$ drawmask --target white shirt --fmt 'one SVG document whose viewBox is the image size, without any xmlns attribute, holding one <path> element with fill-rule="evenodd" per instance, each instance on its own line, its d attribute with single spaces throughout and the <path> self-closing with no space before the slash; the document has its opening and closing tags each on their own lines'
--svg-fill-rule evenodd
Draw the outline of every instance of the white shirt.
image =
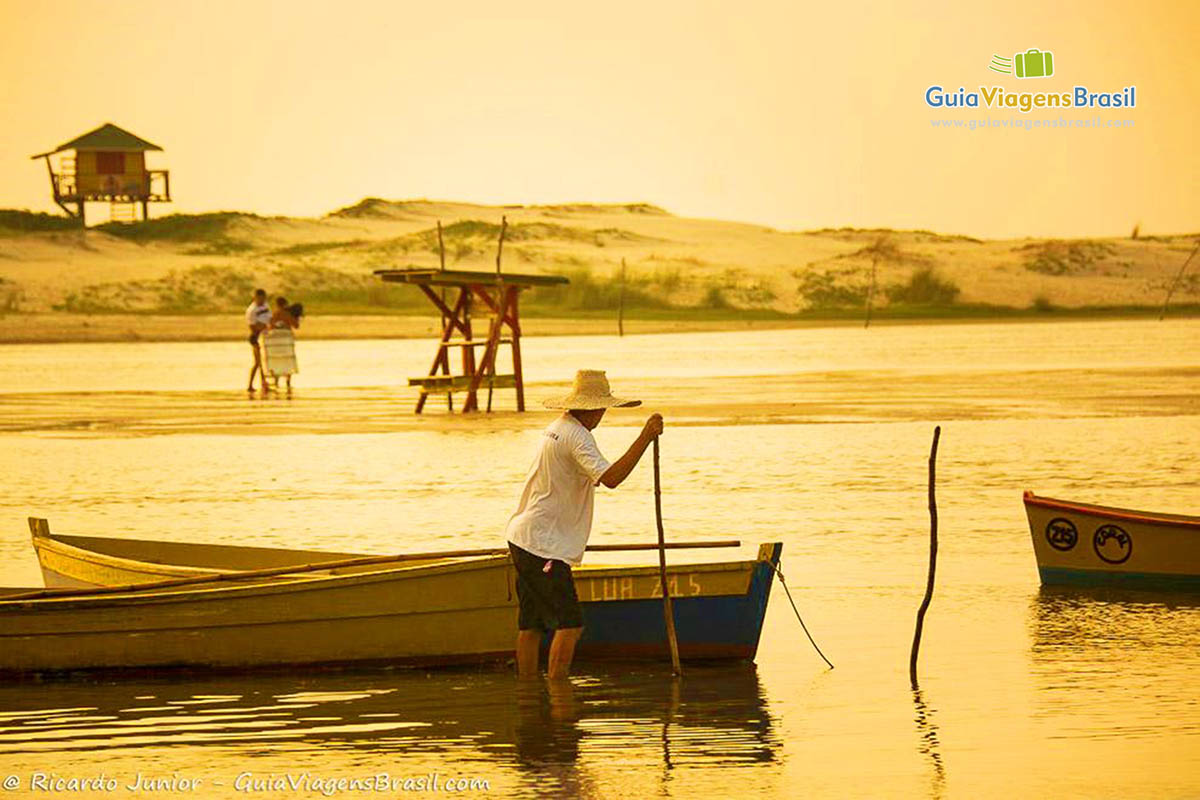
<svg viewBox="0 0 1200 800">
<path fill-rule="evenodd" d="M 252 302 L 247 308 L 245 314 L 247 324 L 252 326 L 258 324 L 264 325 L 269 324 L 271 317 L 271 311 L 269 305 L 264 304 L 262 305 Z"/>
<path fill-rule="evenodd" d="M 595 487 L 610 465 L 601 453 L 591 432 L 569 413 L 565 413 L 545 429 L 536 455 L 527 477 L 517 510 L 508 523 L 505 534 L 508 541 L 537 556 L 577 565 L 581 562 L 591 530 Z"/>
</svg>

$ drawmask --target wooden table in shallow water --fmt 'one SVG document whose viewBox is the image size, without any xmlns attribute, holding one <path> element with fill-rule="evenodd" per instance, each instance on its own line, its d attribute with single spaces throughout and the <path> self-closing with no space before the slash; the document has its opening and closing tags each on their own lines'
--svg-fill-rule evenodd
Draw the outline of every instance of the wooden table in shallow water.
<svg viewBox="0 0 1200 800">
<path fill-rule="evenodd" d="M 442 315 L 442 331 L 436 354 L 427 376 L 410 378 L 409 385 L 420 387 L 420 394 L 415 411 L 421 413 L 430 394 L 446 394 L 449 409 L 453 410 L 453 393 L 467 392 L 462 412 L 476 411 L 479 407 L 477 393 L 484 386 L 488 391 L 487 411 L 491 410 L 492 391 L 497 388 L 515 388 L 518 412 L 525 409 L 520 343 L 521 332 L 518 299 L 520 291 L 536 286 L 565 285 L 569 280 L 562 276 L 480 272 L 476 271 L 423 269 L 383 269 L 374 271 L 383 281 L 412 284 L 418 287 Z M 492 314 L 486 339 L 474 338 L 471 317 L 473 298 L 481 300 Z M 512 373 L 499 375 L 495 372 L 500 345 L 509 345 L 512 356 Z M 460 348 L 462 355 L 462 375 L 452 375 L 449 353 L 450 348 Z M 458 289 L 457 299 L 451 306 L 432 287 Z M 479 362 L 475 357 L 475 347 L 483 347 Z"/>
</svg>

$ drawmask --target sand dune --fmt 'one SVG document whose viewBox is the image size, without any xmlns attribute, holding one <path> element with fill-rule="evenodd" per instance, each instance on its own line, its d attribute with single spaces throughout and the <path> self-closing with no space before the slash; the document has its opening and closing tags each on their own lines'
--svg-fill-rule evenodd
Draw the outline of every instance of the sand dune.
<svg viewBox="0 0 1200 800">
<path fill-rule="evenodd" d="M 247 286 L 260 285 L 309 298 L 312 313 L 424 313 L 420 299 L 384 294 L 369 273 L 377 267 L 437 266 L 436 222 L 444 224 L 448 266 L 464 269 L 494 269 L 496 235 L 502 216 L 509 220 L 504 266 L 511 271 L 566 273 L 580 289 L 577 294 L 532 299 L 546 306 L 543 315 L 567 317 L 611 306 L 615 276 L 625 260 L 631 307 L 724 313 L 728 317 L 742 310 L 785 315 L 857 309 L 865 296 L 873 247 L 882 241 L 888 257 L 878 260 L 879 306 L 913 306 L 912 316 L 944 314 L 947 305 L 1058 308 L 1153 306 L 1162 302 L 1165 289 L 1194 245 L 1195 235 L 1083 240 L 985 240 L 920 231 L 830 230 L 787 232 L 745 223 L 680 217 L 646 204 L 604 205 L 489 206 L 430 200 L 390 201 L 371 198 L 319 218 L 264 217 L 234 212 L 172 216 L 130 225 L 107 225 L 85 231 L 0 229 L 0 311 L 48 313 L 226 314 L 242 303 Z M 927 296 L 901 290 L 917 272 L 930 271 L 944 291 Z M 1175 303 L 1200 303 L 1199 269 L 1176 291 Z"/>
</svg>

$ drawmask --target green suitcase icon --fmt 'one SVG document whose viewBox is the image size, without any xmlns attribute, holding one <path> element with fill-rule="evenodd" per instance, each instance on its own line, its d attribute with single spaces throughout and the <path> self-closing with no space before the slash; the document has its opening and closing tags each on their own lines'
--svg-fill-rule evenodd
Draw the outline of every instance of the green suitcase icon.
<svg viewBox="0 0 1200 800">
<path fill-rule="evenodd" d="M 1014 57 L 1016 78 L 1027 78 L 1048 77 L 1053 75 L 1053 57 L 1051 51 L 1041 51 L 1031 48 L 1025 54 L 1017 53 Z"/>
</svg>

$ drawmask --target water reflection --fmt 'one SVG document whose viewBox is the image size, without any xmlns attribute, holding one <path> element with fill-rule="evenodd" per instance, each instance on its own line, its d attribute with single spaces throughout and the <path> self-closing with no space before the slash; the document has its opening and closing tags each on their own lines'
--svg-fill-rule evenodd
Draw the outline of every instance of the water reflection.
<svg viewBox="0 0 1200 800">
<path fill-rule="evenodd" d="M 662 780 L 680 764 L 730 768 L 776 762 L 778 743 L 754 667 L 693 669 L 679 682 L 664 670 L 635 667 L 591 674 L 551 685 L 543 681 L 519 682 L 508 672 L 390 672 L 284 676 L 247 676 L 129 683 L 61 683 L 0 687 L 0 757 L 6 764 L 33 763 L 46 753 L 103 753 L 105 762 L 123 763 L 130 771 L 180 745 L 195 745 L 188 762 L 228 777 L 243 769 L 246 756 L 283 753 L 300 762 L 319 753 L 321 769 L 333 770 L 402 763 L 453 764 L 460 772 L 473 762 L 478 775 L 506 774 L 531 794 L 561 793 L 587 797 L 600 782 L 609 788 L 633 769 L 644 790 L 647 781 Z"/>
<path fill-rule="evenodd" d="M 585 730 L 580 724 L 582 716 L 575 685 L 570 681 L 517 681 L 515 713 L 516 711 L 514 762 L 522 777 L 522 784 L 531 790 L 543 790 L 566 796 L 586 797 L 594 794 L 595 781 L 589 769 L 581 765 L 580 750 Z"/>
<path fill-rule="evenodd" d="M 1182 687 L 1195 686 L 1195 676 L 1200 673 L 1200 595 L 1104 589 L 1088 590 L 1043 587 L 1032 599 L 1030 611 L 1032 672 L 1039 700 L 1034 717 L 1054 720 L 1060 736 L 1093 739 L 1131 739 L 1200 733 L 1200 699 L 1193 691 L 1180 692 Z"/>
<path fill-rule="evenodd" d="M 939 738 L 938 727 L 935 721 L 935 711 L 926 702 L 919 686 L 914 684 L 912 691 L 915 713 L 915 720 L 919 739 L 918 750 L 929 759 L 932 770 L 930 796 L 936 798 L 943 797 L 946 779 L 945 768 L 941 753 L 942 747 Z"/>
<path fill-rule="evenodd" d="M 1032 601 L 1031 610 L 1034 655 L 1044 660 L 1073 653 L 1079 654 L 1134 647 L 1143 651 L 1147 648 L 1193 648 L 1200 628 L 1200 594 L 1137 591 L 1107 588 L 1087 589 L 1042 586 Z"/>
</svg>

